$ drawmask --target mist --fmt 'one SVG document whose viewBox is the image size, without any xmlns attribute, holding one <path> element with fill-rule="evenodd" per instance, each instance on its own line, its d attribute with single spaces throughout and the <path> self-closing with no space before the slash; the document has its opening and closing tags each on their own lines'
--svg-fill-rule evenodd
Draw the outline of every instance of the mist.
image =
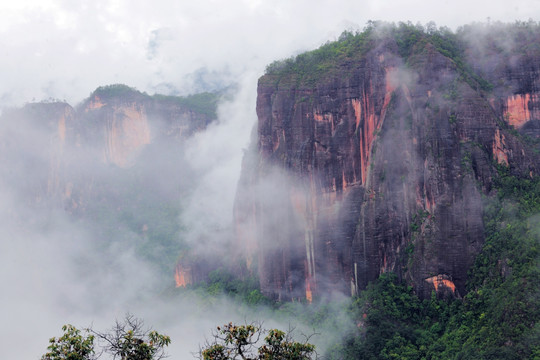
<svg viewBox="0 0 540 360">
<path fill-rule="evenodd" d="M 131 186 L 135 178 L 148 188 L 134 187 L 152 193 L 150 199 L 176 198 L 173 190 L 179 187 L 182 194 L 188 193 L 180 215 L 175 221 L 184 229 L 173 240 L 186 245 L 195 253 L 228 255 L 232 218 L 232 211 L 243 151 L 249 144 L 249 134 L 255 123 L 254 113 L 256 74 L 252 73 L 229 98 L 219 106 L 217 119 L 202 132 L 197 133 L 178 146 L 152 148 L 150 153 L 143 153 L 133 168 L 121 169 L 111 164 L 104 164 L 100 141 L 89 136 L 83 152 L 60 141 L 53 122 L 44 122 L 33 106 L 6 112 L 2 115 L 1 165 L 4 170 L 0 179 L 0 223 L 4 236 L 0 244 L 0 268 L 5 277 L 1 301 L 4 320 L 0 326 L 0 334 L 13 345 L 4 352 L 5 356 L 15 358 L 37 358 L 46 352 L 49 338 L 61 335 L 61 325 L 71 324 L 81 329 L 86 327 L 105 332 L 128 313 L 140 318 L 150 327 L 170 336 L 172 340 L 169 353 L 174 359 L 191 359 L 215 327 L 231 321 L 240 322 L 262 321 L 265 325 L 288 329 L 288 320 L 272 320 L 272 310 L 243 307 L 226 297 L 218 297 L 210 301 L 199 295 L 186 291 L 176 295 L 166 295 L 174 289 L 173 266 L 178 253 L 160 260 L 167 264 L 165 272 L 154 259 L 143 256 L 140 247 L 148 242 L 144 231 L 126 225 L 118 211 L 126 199 L 119 189 Z M 89 185 L 94 191 L 92 199 L 72 205 L 76 198 L 65 204 L 65 194 L 48 185 L 61 173 L 63 178 L 79 181 L 71 189 L 84 194 Z M 65 150 L 74 151 L 68 154 L 69 164 L 63 166 L 60 159 Z M 57 104 L 43 104 L 44 108 L 54 112 Z M 180 175 L 163 173 L 168 165 Z M 146 214 L 149 210 L 142 207 L 138 210 Z"/>
<path fill-rule="evenodd" d="M 219 5 L 210 1 L 196 3 L 167 1 L 149 3 L 142 1 L 99 1 L 76 3 L 58 0 L 43 1 L 28 0 L 15 3 L 5 2 L 0 6 L 2 17 L 0 31 L 3 47 L 0 57 L 0 64 L 3 69 L 18 70 L 5 72 L 0 90 L 0 106 L 19 105 L 25 102 L 51 98 L 65 100 L 73 104 L 79 102 L 98 86 L 114 83 L 124 83 L 146 92 L 189 94 L 196 91 L 216 89 L 235 81 L 247 71 L 254 70 L 260 73 L 269 62 L 317 47 L 326 41 L 336 39 L 343 30 L 361 29 L 368 20 L 427 22 L 432 21 L 452 28 L 475 21 L 512 21 L 538 18 L 540 10 L 537 2 L 530 0 L 511 6 L 506 3 L 479 1 L 426 2 L 420 1 L 315 1 L 275 1 L 271 3 L 254 0 L 235 0 Z"/>
<path fill-rule="evenodd" d="M 366 1 L 282 1 L 232 0 L 225 5 L 211 1 L 195 2 L 94 1 L 89 3 L 29 0 L 0 5 L 0 37 L 3 47 L 0 53 L 0 67 L 4 69 L 0 86 L 0 106 L 4 115 L 0 128 L 3 138 L 20 139 L 16 149 L 1 141 L 0 222 L 3 236 L 0 242 L 0 270 L 5 280 L 0 300 L 2 310 L 1 336 L 8 345 L 2 350 L 5 358 L 36 359 L 46 352 L 49 337 L 61 336 L 61 325 L 70 323 L 80 328 L 88 326 L 104 331 L 129 312 L 143 319 L 147 325 L 172 338 L 169 353 L 173 359 L 190 359 L 215 326 L 233 321 L 263 320 L 265 327 L 288 329 L 290 323 L 284 319 L 274 319 L 270 310 L 244 308 L 224 297 L 209 305 L 195 295 L 166 298 L 161 293 L 166 286 L 173 286 L 173 274 L 166 278 L 156 264 L 141 256 L 136 245 L 144 240 L 140 233 L 127 228 L 116 229 L 112 239 L 99 237 L 101 231 L 59 209 L 44 212 L 45 204 L 34 197 L 35 184 L 41 182 L 43 174 L 33 164 L 46 167 L 54 156 L 40 146 L 49 143 L 50 132 L 23 122 L 11 122 L 6 109 L 37 101 L 60 99 L 76 106 L 99 86 L 121 82 L 149 94 L 181 95 L 228 89 L 218 108 L 218 118 L 205 129 L 186 140 L 178 159 L 189 178 L 189 193 L 177 222 L 185 231 L 180 239 L 198 253 L 224 253 L 232 232 L 232 213 L 244 150 L 250 145 L 250 134 L 257 121 L 255 110 L 257 80 L 271 61 L 289 57 L 336 39 L 343 30 L 361 29 L 368 20 L 432 22 L 454 28 L 473 21 L 512 21 L 540 17 L 540 5 L 532 0 L 513 6 L 483 1 L 424 2 Z M 99 180 L 110 177 L 110 169 L 94 163 L 84 162 L 85 171 Z M 312 331 L 301 324 L 291 324 L 305 333 Z"/>
</svg>

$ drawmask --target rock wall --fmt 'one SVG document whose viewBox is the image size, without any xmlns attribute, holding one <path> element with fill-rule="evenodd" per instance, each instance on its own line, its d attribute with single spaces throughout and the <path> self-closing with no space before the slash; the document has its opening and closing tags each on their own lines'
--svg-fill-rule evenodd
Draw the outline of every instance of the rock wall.
<svg viewBox="0 0 540 360">
<path fill-rule="evenodd" d="M 140 152 L 145 146 L 155 142 L 162 142 L 173 139 L 180 142 L 195 132 L 204 129 L 213 118 L 196 112 L 170 98 L 164 100 L 156 99 L 131 89 L 120 95 L 111 95 L 97 89 L 79 108 L 79 121 L 83 146 L 90 147 L 98 147 L 97 151 L 101 153 L 101 158 L 104 163 L 113 164 L 122 168 L 128 168 L 134 165 Z"/>
<path fill-rule="evenodd" d="M 181 156 L 176 153 L 181 152 L 184 140 L 192 134 L 205 128 L 215 117 L 196 111 L 182 103 L 181 98 L 169 97 L 158 98 L 149 96 L 123 85 L 116 85 L 109 87 L 99 88 L 86 100 L 75 108 L 65 103 L 32 103 L 21 108 L 4 111 L 1 118 L 0 148 L 2 152 L 0 159 L 4 168 L 0 173 L 0 180 L 6 188 L 32 206 L 38 204 L 66 209 L 69 213 L 84 212 L 90 202 L 106 201 L 107 197 L 113 197 L 116 187 L 125 187 L 133 173 L 128 170 L 138 165 L 139 178 L 166 176 L 182 165 Z M 172 186 L 178 189 L 178 184 L 167 187 L 162 186 L 157 190 L 166 192 Z M 169 158 L 162 160 L 165 153 Z M 176 177 L 170 176 L 170 181 Z"/>
<path fill-rule="evenodd" d="M 475 82 L 463 75 L 463 69 L 428 42 L 404 60 L 395 40 L 379 39 L 361 58 L 339 64 L 339 71 L 323 76 L 314 83 L 303 83 L 295 73 L 270 73 L 259 79 L 257 105 L 258 128 L 252 151 L 245 159 L 235 209 L 239 247 L 244 248 L 248 266 L 259 274 L 262 292 L 279 300 L 310 299 L 336 290 L 353 296 L 383 272 L 393 271 L 413 285 L 419 294 L 428 296 L 433 289 L 443 296 L 464 294 L 467 272 L 484 241 L 482 196 L 491 194 L 496 162 L 510 167 L 517 174 L 538 175 L 538 154 L 511 131 L 511 127 L 522 128 L 529 122 L 537 119 L 536 92 L 524 94 L 505 89 L 503 82 L 489 97 Z"/>
<path fill-rule="evenodd" d="M 94 111 L 98 112 L 102 122 L 104 138 L 103 161 L 114 164 L 120 167 L 128 167 L 133 165 L 136 156 L 139 150 L 151 142 L 150 126 L 144 105 L 134 102 L 117 105 L 104 103 L 96 94 L 89 102 L 85 109 L 86 113 Z"/>
<path fill-rule="evenodd" d="M 70 152 L 73 148 L 74 135 L 75 111 L 71 106 L 65 103 L 41 103 L 39 104 L 29 104 L 20 109 L 11 109 L 4 112 L 1 118 L 1 133 L 0 140 L 2 169 L 0 180 L 5 190 L 9 191 L 15 195 L 20 196 L 19 200 L 29 204 L 46 205 L 51 202 L 58 203 L 70 198 L 71 180 L 67 174 L 70 163 Z"/>
</svg>

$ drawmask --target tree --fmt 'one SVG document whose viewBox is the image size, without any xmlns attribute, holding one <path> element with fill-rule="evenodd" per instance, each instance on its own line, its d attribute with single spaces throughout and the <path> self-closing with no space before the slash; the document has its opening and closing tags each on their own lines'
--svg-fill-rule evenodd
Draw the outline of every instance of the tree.
<svg viewBox="0 0 540 360">
<path fill-rule="evenodd" d="M 230 323 L 221 327 L 217 326 L 217 331 L 213 335 L 213 341 L 205 344 L 205 346 L 199 350 L 199 359 L 206 360 L 233 360 L 237 359 L 248 360 L 279 360 L 283 359 L 292 360 L 308 360 L 316 357 L 315 346 L 306 342 L 296 342 L 292 340 L 291 332 L 287 333 L 276 329 L 266 330 L 261 328 L 259 324 L 237 325 Z M 266 334 L 266 335 L 261 345 L 260 341 L 261 337 Z"/>
<path fill-rule="evenodd" d="M 88 329 L 92 333 L 105 345 L 103 347 L 104 351 L 112 355 L 113 359 L 132 360 L 158 360 L 165 357 L 165 353 L 164 348 L 170 344 L 170 337 L 149 329 L 145 330 L 143 321 L 129 314 L 125 318 L 123 322 L 116 321 L 115 326 L 107 333 L 103 333 Z"/>
<path fill-rule="evenodd" d="M 95 338 L 102 344 L 99 355 L 106 353 L 112 355 L 113 359 L 130 360 L 157 360 L 162 359 L 166 356 L 164 348 L 170 344 L 170 337 L 149 329 L 145 330 L 143 321 L 129 314 L 122 322 L 116 321 L 115 325 L 110 332 L 105 333 L 96 331 L 90 328 L 84 329 L 88 334 L 86 337 L 81 335 L 81 331 L 70 325 L 63 325 L 64 335 L 58 339 L 54 338 L 50 339 L 49 352 L 42 356 L 41 360 L 94 360 L 100 357 L 95 355 L 94 340 Z"/>
<path fill-rule="evenodd" d="M 83 336 L 80 331 L 73 326 L 68 324 L 63 326 L 64 335 L 59 338 L 52 338 L 49 340 L 50 344 L 48 347 L 49 352 L 42 356 L 40 360 L 91 360 L 95 359 L 94 346 L 94 335 Z"/>
</svg>

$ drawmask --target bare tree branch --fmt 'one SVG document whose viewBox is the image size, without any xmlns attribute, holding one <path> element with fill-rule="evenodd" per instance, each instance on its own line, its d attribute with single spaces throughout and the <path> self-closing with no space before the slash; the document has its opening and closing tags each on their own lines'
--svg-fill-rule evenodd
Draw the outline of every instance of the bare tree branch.
<svg viewBox="0 0 540 360">
<path fill-rule="evenodd" d="M 200 347 L 197 357 L 202 360 L 234 360 L 238 359 L 245 360 L 286 360 L 309 360 L 317 357 L 314 345 L 307 343 L 308 337 L 306 337 L 306 342 L 297 342 L 292 339 L 292 330 L 286 333 L 277 329 L 264 330 L 260 323 L 255 322 L 249 324 L 241 325 L 237 325 L 230 323 L 217 327 L 217 331 L 214 331 L 212 335 L 213 339 L 205 342 L 204 346 Z"/>
</svg>

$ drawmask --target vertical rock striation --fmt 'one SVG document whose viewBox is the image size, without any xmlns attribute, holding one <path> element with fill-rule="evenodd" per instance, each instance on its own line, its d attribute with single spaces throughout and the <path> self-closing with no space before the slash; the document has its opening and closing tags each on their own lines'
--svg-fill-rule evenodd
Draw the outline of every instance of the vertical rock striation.
<svg viewBox="0 0 540 360">
<path fill-rule="evenodd" d="M 328 58 L 313 59 L 333 44 L 271 69 L 259 81 L 257 102 L 258 128 L 252 151 L 245 159 L 235 209 L 238 239 L 250 267 L 258 271 L 263 292 L 280 300 L 306 299 L 335 290 L 354 295 L 383 272 L 393 271 L 413 285 L 418 292 L 426 297 L 433 289 L 442 296 L 464 295 L 467 272 L 484 241 L 482 195 L 490 195 L 497 162 L 518 174 L 538 174 L 538 154 L 512 131 L 512 127 L 523 129 L 528 122 L 537 120 L 535 85 L 531 93 L 520 93 L 508 88 L 503 81 L 490 93 L 482 88 L 482 83 L 461 63 L 430 42 L 428 34 L 419 32 L 426 41 L 418 41 L 404 51 L 399 38 L 391 35 L 371 34 L 363 47 L 353 55 L 338 57 L 328 67 Z"/>
<path fill-rule="evenodd" d="M 75 110 L 67 103 L 49 103 L 29 104 L 20 109 L 9 109 L 2 114 L 0 143 L 1 153 L 0 157 L 3 171 L 0 180 L 5 188 L 17 193 L 22 201 L 28 204 L 46 205 L 52 202 L 57 204 L 70 198 L 72 185 L 68 170 L 70 163 L 70 153 L 74 145 Z"/>
<path fill-rule="evenodd" d="M 209 101 L 201 106 L 197 95 L 186 98 L 167 96 L 148 96 L 124 85 L 112 85 L 98 88 L 81 104 L 75 108 L 62 102 L 29 104 L 20 109 L 7 110 L 1 115 L 0 157 L 3 167 L 0 177 L 0 181 L 30 205 L 51 203 L 70 212 L 84 212 L 88 204 L 114 202 L 115 193 L 121 192 L 127 183 L 133 183 L 132 177 L 142 173 L 140 181 L 146 181 L 150 191 L 163 192 L 179 188 L 179 184 L 172 183 L 183 165 L 181 161 L 181 154 L 184 140 L 196 132 L 204 129 L 215 117 L 216 95 L 202 94 Z M 153 186 L 159 179 L 150 184 L 149 177 L 156 178 L 167 175 L 167 185 Z M 173 198 L 178 195 L 169 193 L 163 197 Z M 138 168 L 136 172 L 128 170 L 134 167 Z"/>
<path fill-rule="evenodd" d="M 101 153 L 101 158 L 104 163 L 113 164 L 122 168 L 128 168 L 134 165 L 141 151 L 145 146 L 155 142 L 163 142 L 169 140 L 181 141 L 195 132 L 204 129 L 213 117 L 195 111 L 181 102 L 181 98 L 169 97 L 151 97 L 126 86 L 120 85 L 99 88 L 79 107 L 79 126 L 81 139 L 85 147 L 98 147 L 97 151 Z"/>
</svg>

